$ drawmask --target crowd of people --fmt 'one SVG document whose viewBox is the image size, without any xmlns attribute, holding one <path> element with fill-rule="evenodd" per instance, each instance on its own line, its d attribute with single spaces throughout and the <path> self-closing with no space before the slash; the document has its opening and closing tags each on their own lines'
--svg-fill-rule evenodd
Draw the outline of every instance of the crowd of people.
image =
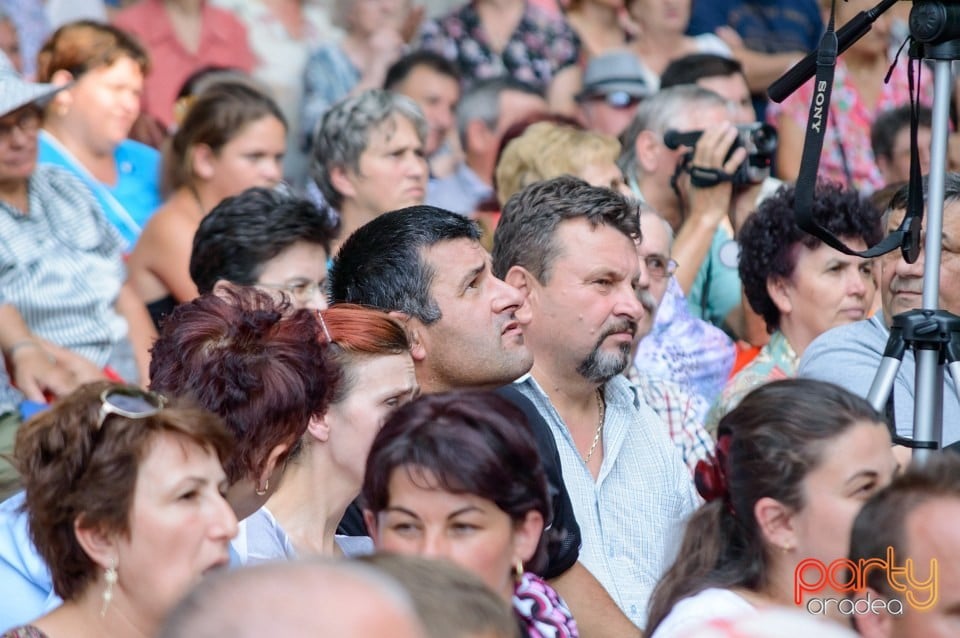
<svg viewBox="0 0 960 638">
<path fill-rule="evenodd" d="M 952 636 L 959 579 L 960 409 L 957 381 L 944 372 L 941 450 L 913 460 L 916 362 L 908 349 L 883 407 L 866 401 L 896 315 L 921 308 L 925 257 L 848 255 L 800 229 L 793 215 L 813 79 L 780 104 L 768 102 L 764 88 L 817 45 L 827 23 L 845 24 L 873 3 L 863 0 L 633 0 L 273 0 L 0 0 L 0 514 L 0 638 L 311 635 L 455 638 L 818 636 Z M 898 58 L 909 5 L 877 16 L 872 30 L 839 58 L 811 218 L 860 253 L 899 227 L 913 201 L 930 199 L 930 179 L 908 186 L 914 154 L 925 176 L 930 167 L 932 74 Z M 960 171 L 960 148 L 949 133 L 938 305 L 960 314 Z"/>
</svg>

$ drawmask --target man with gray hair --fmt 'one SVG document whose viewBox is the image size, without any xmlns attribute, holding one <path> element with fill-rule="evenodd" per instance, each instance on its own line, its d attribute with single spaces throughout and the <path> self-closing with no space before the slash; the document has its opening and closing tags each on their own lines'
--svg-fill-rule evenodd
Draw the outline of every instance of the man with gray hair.
<svg viewBox="0 0 960 638">
<path fill-rule="evenodd" d="M 637 294 L 649 286 L 647 269 L 640 266 L 636 244 L 641 237 L 638 210 L 632 201 L 611 189 L 594 187 L 577 178 L 564 176 L 531 184 L 508 200 L 494 236 L 493 273 L 522 292 L 524 301 L 515 313 L 534 361 L 531 372 L 513 385 L 533 403 L 548 425 L 559 449 L 563 477 L 583 536 L 580 559 L 638 628 L 646 626 L 648 597 L 671 562 L 683 524 L 697 506 L 691 478 L 666 433 L 666 428 L 622 374 L 629 362 L 632 343 L 647 312 Z"/>
<path fill-rule="evenodd" d="M 428 638 L 411 599 L 399 583 L 372 567 L 358 562 L 337 561 L 330 559 L 314 559 L 295 562 L 271 563 L 210 575 L 182 600 L 169 616 L 159 634 L 161 638 L 212 638 L 222 636 L 245 638 L 268 635 L 302 638 L 321 636 L 336 636 L 342 638 L 365 638 L 369 636 L 390 636 L 398 638 Z"/>
<path fill-rule="evenodd" d="M 479 203 L 493 195 L 493 179 L 500 141 L 505 131 L 513 124 L 548 110 L 547 103 L 539 92 L 533 87 L 513 78 L 501 77 L 476 81 L 463 95 L 457 109 L 457 128 L 465 159 L 451 176 L 430 182 L 425 203 L 465 215 L 474 213 Z"/>
<path fill-rule="evenodd" d="M 423 150 L 427 134 L 427 124 L 419 107 L 409 97 L 378 89 L 372 89 L 337 103 L 325 113 L 319 124 L 312 146 L 312 175 L 325 201 L 340 214 L 340 242 L 358 228 L 384 212 L 422 203 L 425 195 L 428 172 Z"/>
</svg>

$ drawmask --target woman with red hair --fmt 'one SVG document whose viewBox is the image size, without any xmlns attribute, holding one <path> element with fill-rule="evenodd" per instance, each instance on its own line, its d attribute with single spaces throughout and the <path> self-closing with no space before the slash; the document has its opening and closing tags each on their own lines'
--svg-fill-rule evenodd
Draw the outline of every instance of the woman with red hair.
<svg viewBox="0 0 960 638">
<path fill-rule="evenodd" d="M 308 555 L 353 555 L 373 552 L 372 542 L 368 537 L 337 536 L 336 530 L 348 506 L 360 492 L 366 459 L 374 437 L 394 410 L 413 399 L 418 390 L 408 339 L 404 328 L 385 313 L 350 304 L 340 304 L 319 313 L 325 362 L 340 375 L 324 415 L 311 418 L 306 432 L 294 446 L 288 458 L 282 482 L 267 504 L 242 523 L 240 535 L 235 545 L 242 562 L 251 563 Z"/>
</svg>

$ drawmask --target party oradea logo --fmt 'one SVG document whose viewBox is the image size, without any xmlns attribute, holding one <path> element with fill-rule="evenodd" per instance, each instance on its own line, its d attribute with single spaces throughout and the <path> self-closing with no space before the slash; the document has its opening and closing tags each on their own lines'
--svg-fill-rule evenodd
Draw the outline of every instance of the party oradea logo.
<svg viewBox="0 0 960 638">
<path fill-rule="evenodd" d="M 843 615 L 888 613 L 894 615 L 902 615 L 906 607 L 919 611 L 930 610 L 938 601 L 938 564 L 936 559 L 931 559 L 928 566 L 917 566 L 909 557 L 901 564 L 897 562 L 894 548 L 888 547 L 885 558 L 872 558 L 855 561 L 845 558 L 835 560 L 827 564 L 818 559 L 807 558 L 797 564 L 794 577 L 794 602 L 812 614 L 823 615 L 836 611 Z M 868 577 L 876 571 L 882 572 L 892 595 L 884 598 L 873 597 L 868 589 Z"/>
</svg>

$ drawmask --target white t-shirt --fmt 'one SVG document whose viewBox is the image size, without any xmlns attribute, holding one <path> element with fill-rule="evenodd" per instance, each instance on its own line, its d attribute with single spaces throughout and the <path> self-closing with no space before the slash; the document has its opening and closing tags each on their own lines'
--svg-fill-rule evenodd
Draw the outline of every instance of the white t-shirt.
<svg viewBox="0 0 960 638">
<path fill-rule="evenodd" d="M 729 619 L 756 613 L 757 609 L 741 596 L 727 589 L 708 588 L 692 596 L 683 599 L 676 603 L 670 612 L 658 626 L 650 638 L 680 638 L 689 634 L 691 630 L 713 619 L 721 618 Z"/>
</svg>

